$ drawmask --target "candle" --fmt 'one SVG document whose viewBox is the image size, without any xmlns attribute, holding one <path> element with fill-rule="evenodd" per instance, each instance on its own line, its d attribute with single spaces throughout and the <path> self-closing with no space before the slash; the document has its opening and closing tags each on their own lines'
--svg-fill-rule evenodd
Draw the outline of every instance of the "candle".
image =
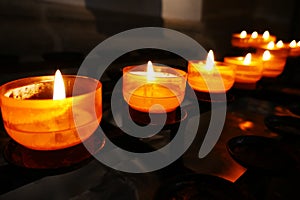
<svg viewBox="0 0 300 200">
<path fill-rule="evenodd" d="M 286 63 L 286 59 L 285 58 L 272 55 L 269 50 L 265 50 L 261 58 L 262 59 L 263 75 L 265 77 L 276 77 L 282 73 L 284 69 Z"/>
<path fill-rule="evenodd" d="M 230 65 L 220 62 L 215 62 L 214 59 L 213 51 L 210 50 L 207 57 L 207 61 L 189 61 L 188 66 L 188 82 L 193 89 L 200 92 L 223 93 L 229 90 L 233 86 L 235 78 L 235 65 Z"/>
<path fill-rule="evenodd" d="M 300 40 L 297 44 L 295 40 L 294 40 L 290 42 L 289 47 L 290 51 L 289 52 L 289 56 L 296 57 L 296 56 L 300 56 Z"/>
<path fill-rule="evenodd" d="M 264 44 L 257 47 L 257 53 L 261 55 L 262 55 L 265 50 L 269 50 L 271 54 L 277 57 L 287 58 L 289 52 L 289 48 L 284 44 L 283 43 L 282 41 L 278 41 L 275 46 L 275 42 L 272 41 L 267 44 Z"/>
<path fill-rule="evenodd" d="M 123 96 L 126 102 L 134 109 L 143 112 L 161 113 L 165 112 L 169 112 L 175 110 L 180 104 L 183 100 L 185 95 L 186 81 L 186 72 L 176 69 L 164 66 L 153 66 L 149 60 L 147 66 L 143 65 L 139 66 L 128 66 L 123 69 Z"/>
<path fill-rule="evenodd" d="M 224 60 L 225 63 L 236 65 L 237 67 L 236 69 L 235 82 L 240 83 L 251 83 L 249 84 L 256 83 L 262 76 L 262 67 L 258 59 L 252 59 L 252 57 L 251 53 L 249 53 L 244 57 L 225 57 Z"/>
<path fill-rule="evenodd" d="M 259 34 L 257 33 L 259 32 L 255 31 L 250 34 L 248 34 L 245 30 L 240 33 L 241 34 L 235 33 L 232 36 L 232 41 L 231 39 L 232 46 L 241 47 L 241 48 L 250 47 L 255 47 L 261 45 L 266 44 L 272 41 L 276 41 L 276 36 L 272 35 L 270 35 L 269 31 L 265 31 L 263 34 Z"/>
<path fill-rule="evenodd" d="M 73 146 L 80 143 L 86 139 L 95 131 L 98 126 L 102 116 L 102 106 L 101 93 L 102 87 L 99 81 L 91 78 L 78 76 L 68 75 L 62 77 L 58 71 L 55 76 L 44 76 L 24 78 L 7 83 L 1 86 L 0 90 L 1 106 L 2 115 L 5 128 L 10 137 L 20 144 L 31 149 L 40 150 L 52 150 L 61 149 Z M 73 88 L 75 82 L 82 87 Z M 64 84 L 66 87 L 64 90 Z M 95 102 L 93 105 L 91 102 Z"/>
</svg>

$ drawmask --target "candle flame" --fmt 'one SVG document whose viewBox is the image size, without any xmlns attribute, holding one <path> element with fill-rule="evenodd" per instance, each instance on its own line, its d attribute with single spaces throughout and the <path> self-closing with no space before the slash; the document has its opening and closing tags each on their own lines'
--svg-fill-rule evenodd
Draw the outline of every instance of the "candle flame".
<svg viewBox="0 0 300 200">
<path fill-rule="evenodd" d="M 154 73 L 154 69 L 151 61 L 148 61 L 147 66 L 147 80 L 150 81 L 154 81 L 155 79 Z"/>
<path fill-rule="evenodd" d="M 271 59 L 271 55 L 269 50 L 265 50 L 267 51 L 264 51 L 262 59 L 264 61 L 266 61 Z"/>
<path fill-rule="evenodd" d="M 297 45 L 295 40 L 294 40 L 288 45 L 292 48 L 295 48 L 296 46 Z"/>
<path fill-rule="evenodd" d="M 240 38 L 246 38 L 247 34 L 247 33 L 244 29 L 240 34 Z"/>
<path fill-rule="evenodd" d="M 243 63 L 245 65 L 249 65 L 251 62 L 251 57 L 252 57 L 251 53 L 248 53 L 245 57 Z"/>
<path fill-rule="evenodd" d="M 207 56 L 206 62 L 205 69 L 211 71 L 213 69 L 214 65 L 214 54 L 212 50 L 210 50 Z"/>
<path fill-rule="evenodd" d="M 253 39 L 256 39 L 258 36 L 258 34 L 255 30 L 251 35 L 252 40 Z"/>
<path fill-rule="evenodd" d="M 276 47 L 281 48 L 284 46 L 284 42 L 283 44 L 282 40 L 280 40 L 276 43 Z"/>
<path fill-rule="evenodd" d="M 268 43 L 267 48 L 269 49 L 273 49 L 275 47 L 275 43 L 272 41 Z"/>
<path fill-rule="evenodd" d="M 297 44 L 298 47 L 300 47 L 300 40 Z"/>
<path fill-rule="evenodd" d="M 263 34 L 263 36 L 262 36 L 264 40 L 265 40 L 269 39 L 270 35 L 269 31 L 265 31 Z"/>
<path fill-rule="evenodd" d="M 57 70 L 54 77 L 54 83 L 53 96 L 53 100 L 57 100 L 66 98 L 65 86 L 64 83 L 62 75 L 60 71 L 61 70 Z"/>
</svg>

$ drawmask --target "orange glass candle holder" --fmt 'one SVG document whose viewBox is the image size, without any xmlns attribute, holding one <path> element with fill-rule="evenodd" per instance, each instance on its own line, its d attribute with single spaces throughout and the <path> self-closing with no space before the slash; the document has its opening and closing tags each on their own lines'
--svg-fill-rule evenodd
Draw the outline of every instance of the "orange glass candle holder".
<svg viewBox="0 0 300 200">
<path fill-rule="evenodd" d="M 255 59 L 250 59 L 250 61 L 245 62 L 245 58 L 248 56 L 244 57 L 240 56 L 242 57 L 226 57 L 224 58 L 224 62 L 229 64 L 236 65 L 236 71 L 235 78 L 235 82 L 240 83 L 247 84 L 251 84 L 255 83 L 259 80 L 261 79 L 263 69 L 259 60 Z"/>
<path fill-rule="evenodd" d="M 258 34 L 255 30 L 252 34 L 250 34 L 245 31 L 240 32 L 242 33 L 236 33 L 232 34 L 232 37 L 231 42 L 232 46 L 243 48 L 251 47 L 255 47 L 261 45 L 267 44 L 272 41 L 276 42 L 276 36 L 272 35 L 270 35 L 268 31 L 266 31 L 262 34 Z"/>
<path fill-rule="evenodd" d="M 293 57 L 297 57 L 300 56 L 300 40 L 297 44 L 295 40 L 294 40 L 288 44 L 286 44 L 289 48 L 289 56 Z"/>
<path fill-rule="evenodd" d="M 207 61 L 188 61 L 188 82 L 193 89 L 200 92 L 211 93 L 224 93 L 230 89 L 233 85 L 235 80 L 235 70 L 236 66 L 228 64 L 221 62 L 215 62 L 212 57 L 212 62 Z"/>
<path fill-rule="evenodd" d="M 176 69 L 164 66 L 153 66 L 150 72 L 148 67 L 148 71 L 146 65 L 139 66 L 128 66 L 123 69 L 123 96 L 126 102 L 134 109 L 143 112 L 161 113 L 166 112 L 170 112 L 176 109 L 180 104 L 183 100 L 185 95 L 186 81 L 186 72 Z M 148 63 L 148 66 L 151 65 L 153 65 Z M 155 106 L 156 104 L 161 106 Z"/>
<path fill-rule="evenodd" d="M 1 107 L 2 115 L 5 129 L 11 138 L 20 144 L 28 148 L 36 150 L 55 150 L 70 147 L 80 143 L 92 135 L 98 126 L 102 116 L 102 84 L 97 80 L 86 77 L 69 75 L 63 76 L 66 92 L 66 98 L 55 100 L 52 99 L 53 94 L 54 76 L 46 76 L 32 77 L 16 80 L 2 85 L 0 89 Z M 73 87 L 76 80 L 76 88 Z M 90 102 L 96 102 L 93 104 Z"/>
<path fill-rule="evenodd" d="M 263 77 L 267 77 L 274 78 L 278 76 L 283 72 L 286 62 L 286 57 L 276 56 L 273 55 L 269 50 L 265 50 L 263 54 L 262 55 L 260 54 L 257 55 L 257 59 L 261 59 L 261 62 L 263 70 Z"/>
<path fill-rule="evenodd" d="M 268 50 L 274 57 L 279 58 L 286 59 L 288 57 L 289 53 L 289 47 L 288 47 L 285 45 L 282 46 L 277 43 L 276 45 L 274 42 L 270 42 L 267 44 L 265 44 L 257 46 L 256 54 L 257 53 L 259 55 L 263 55 L 264 51 Z"/>
</svg>

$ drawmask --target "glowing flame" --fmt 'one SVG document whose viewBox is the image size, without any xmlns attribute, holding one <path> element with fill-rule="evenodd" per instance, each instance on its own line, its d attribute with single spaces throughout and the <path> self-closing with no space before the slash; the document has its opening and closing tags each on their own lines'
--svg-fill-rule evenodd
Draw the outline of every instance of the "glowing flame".
<svg viewBox="0 0 300 200">
<path fill-rule="evenodd" d="M 240 34 L 240 38 L 246 38 L 247 34 L 247 33 L 244 29 Z"/>
<path fill-rule="evenodd" d="M 269 31 L 265 31 L 263 34 L 263 36 L 262 36 L 264 40 L 265 40 L 269 39 L 270 35 Z"/>
<path fill-rule="evenodd" d="M 283 44 L 282 40 L 281 40 L 276 43 L 276 47 L 281 48 L 284 46 L 284 42 Z"/>
<path fill-rule="evenodd" d="M 294 40 L 288 45 L 292 48 L 295 48 L 296 46 L 297 45 L 295 40 Z"/>
<path fill-rule="evenodd" d="M 263 61 L 266 61 L 271 59 L 271 55 L 269 51 L 267 50 L 265 51 L 264 52 L 262 58 Z"/>
<path fill-rule="evenodd" d="M 154 69 L 151 61 L 148 61 L 147 66 L 147 80 L 150 81 L 154 81 L 155 79 Z"/>
<path fill-rule="evenodd" d="M 206 70 L 211 71 L 214 67 L 214 55 L 212 50 L 210 50 L 207 56 L 205 68 Z"/>
<path fill-rule="evenodd" d="M 258 36 L 258 34 L 255 30 L 251 35 L 252 40 L 253 39 L 256 39 Z"/>
<path fill-rule="evenodd" d="M 57 70 L 54 77 L 54 83 L 53 96 L 53 100 L 57 100 L 66 98 L 65 86 L 64 83 L 62 75 L 60 71 L 61 70 Z"/>
<path fill-rule="evenodd" d="M 275 47 L 275 43 L 272 41 L 268 43 L 267 48 L 269 49 L 273 49 Z"/>
<path fill-rule="evenodd" d="M 248 53 L 245 57 L 243 63 L 245 65 L 249 65 L 251 62 L 251 56 L 252 58 L 251 53 Z"/>
<path fill-rule="evenodd" d="M 300 40 L 297 44 L 298 47 L 300 47 Z"/>
</svg>

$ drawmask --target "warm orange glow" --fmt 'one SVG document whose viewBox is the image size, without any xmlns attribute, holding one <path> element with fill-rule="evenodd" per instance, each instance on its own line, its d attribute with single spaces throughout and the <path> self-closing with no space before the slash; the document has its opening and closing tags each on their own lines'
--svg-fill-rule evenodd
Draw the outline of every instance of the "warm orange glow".
<svg viewBox="0 0 300 200">
<path fill-rule="evenodd" d="M 270 35 L 269 31 L 265 31 L 262 36 L 264 40 L 268 40 L 270 36 Z"/>
<path fill-rule="evenodd" d="M 65 89 L 64 81 L 61 73 L 60 70 L 57 70 L 54 77 L 54 83 L 53 96 L 53 100 L 57 100 L 66 98 L 66 94 Z"/>
<path fill-rule="evenodd" d="M 2 116 L 3 118 L 5 129 L 12 139 L 26 147 L 37 150 L 55 150 L 70 147 L 78 144 L 87 139 L 98 128 L 102 115 L 102 100 L 101 83 L 97 80 L 86 77 L 81 77 L 69 75 L 64 77 L 65 81 L 69 83 L 66 86 L 66 91 L 76 90 L 76 95 L 65 99 L 57 100 L 52 100 L 52 91 L 48 90 L 53 86 L 53 76 L 49 76 L 31 77 L 14 81 L 1 86 L 0 92 Z M 20 93 L 23 97 L 26 92 L 36 96 L 25 98 L 16 98 L 10 95 L 12 93 Z M 77 84 L 85 87 L 74 87 L 75 79 Z M 48 98 L 39 98 L 38 94 L 42 94 Z M 26 88 L 28 89 L 20 92 L 20 88 Z M 33 90 L 36 86 L 40 90 Z"/>
<path fill-rule="evenodd" d="M 268 43 L 267 48 L 270 49 L 274 49 L 275 45 L 276 44 L 272 41 Z"/>
<path fill-rule="evenodd" d="M 256 39 L 258 36 L 258 34 L 255 30 L 251 35 L 252 40 L 253 39 Z"/>
<path fill-rule="evenodd" d="M 246 38 L 247 34 L 247 33 L 244 29 L 240 34 L 240 38 L 243 38 L 241 39 Z"/>
<path fill-rule="evenodd" d="M 248 53 L 245 57 L 243 61 L 243 64 L 246 65 L 250 65 L 251 63 L 251 57 L 252 57 L 251 53 Z"/>
<path fill-rule="evenodd" d="M 207 71 L 212 71 L 214 67 L 214 54 L 212 50 L 210 50 L 207 56 L 207 58 L 205 68 Z"/>
<path fill-rule="evenodd" d="M 267 51 L 264 51 L 262 59 L 264 61 L 266 61 L 271 59 L 271 55 L 269 50 L 265 50 Z"/>
<path fill-rule="evenodd" d="M 183 99 L 185 94 L 186 78 L 186 73 L 183 71 L 175 69 L 169 67 L 159 66 L 153 66 L 151 62 L 148 62 L 147 68 L 147 72 L 145 73 L 146 66 L 128 66 L 123 69 L 123 96 L 125 100 L 130 106 L 136 110 L 143 112 L 161 113 L 173 111 L 179 106 Z"/>
<path fill-rule="evenodd" d="M 280 40 L 276 43 L 276 47 L 281 48 L 284 46 L 284 42 L 283 44 L 282 40 Z"/>
<path fill-rule="evenodd" d="M 298 47 L 300 47 L 300 40 L 297 44 Z"/>
<path fill-rule="evenodd" d="M 289 43 L 290 48 L 295 48 L 297 45 L 296 41 L 294 40 L 292 41 L 291 41 L 290 45 Z"/>
</svg>

